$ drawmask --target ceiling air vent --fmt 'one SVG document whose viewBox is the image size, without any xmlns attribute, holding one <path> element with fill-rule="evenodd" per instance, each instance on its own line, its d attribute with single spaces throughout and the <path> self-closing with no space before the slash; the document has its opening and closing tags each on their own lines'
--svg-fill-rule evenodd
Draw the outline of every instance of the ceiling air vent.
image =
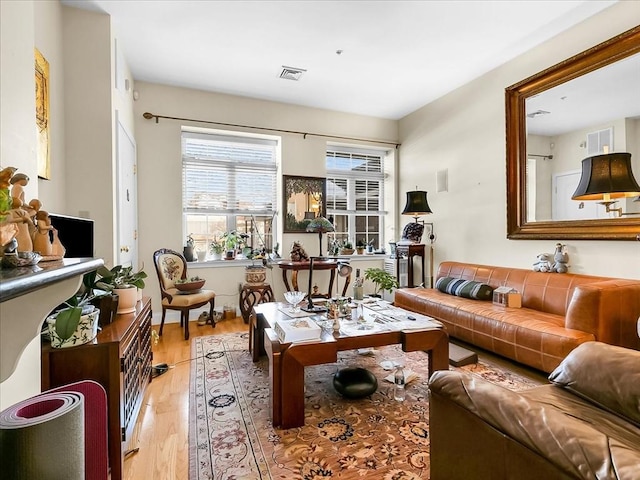
<svg viewBox="0 0 640 480">
<path fill-rule="evenodd" d="M 550 114 L 550 112 L 542 110 L 539 109 L 526 115 L 529 118 L 536 118 L 536 117 L 545 115 Z"/>
<path fill-rule="evenodd" d="M 282 70 L 279 76 L 280 78 L 285 79 L 291 80 L 298 81 L 306 70 L 305 69 L 297 68 L 293 67 L 283 66 Z"/>
</svg>

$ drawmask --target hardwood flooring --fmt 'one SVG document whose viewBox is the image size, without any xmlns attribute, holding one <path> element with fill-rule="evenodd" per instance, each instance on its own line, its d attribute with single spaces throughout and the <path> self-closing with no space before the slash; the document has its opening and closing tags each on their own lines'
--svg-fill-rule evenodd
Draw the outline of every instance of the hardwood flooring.
<svg viewBox="0 0 640 480">
<path fill-rule="evenodd" d="M 124 462 L 124 479 L 129 480 L 162 480 L 167 479 L 186 480 L 188 476 L 188 434 L 190 357 L 191 341 L 193 337 L 247 331 L 249 326 L 245 324 L 240 316 L 232 320 L 221 320 L 214 329 L 209 325 L 199 327 L 195 321 L 190 322 L 190 340 L 185 342 L 180 324 L 165 324 L 163 335 L 153 347 L 153 365 L 166 362 L 170 367 L 167 372 L 153 379 L 146 391 L 134 433 L 127 448 L 139 450 L 126 456 Z"/>
</svg>

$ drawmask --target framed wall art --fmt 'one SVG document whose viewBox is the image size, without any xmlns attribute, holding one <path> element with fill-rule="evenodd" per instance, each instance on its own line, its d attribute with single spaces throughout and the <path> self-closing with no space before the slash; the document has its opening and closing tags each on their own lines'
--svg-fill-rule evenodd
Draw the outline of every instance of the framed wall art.
<svg viewBox="0 0 640 480">
<path fill-rule="evenodd" d="M 36 113 L 35 117 L 36 121 L 37 141 L 37 161 L 38 177 L 46 179 L 50 179 L 50 127 L 49 123 L 50 119 L 49 102 L 49 63 L 39 51 L 35 48 L 35 87 Z"/>
<path fill-rule="evenodd" d="M 283 192 L 284 197 L 283 202 L 283 217 L 284 233 L 288 233 L 305 232 L 307 224 L 311 219 L 322 216 L 323 218 L 326 213 L 325 196 L 326 198 L 326 179 L 318 177 L 313 177 L 291 176 L 284 175 L 283 178 L 284 185 Z"/>
</svg>

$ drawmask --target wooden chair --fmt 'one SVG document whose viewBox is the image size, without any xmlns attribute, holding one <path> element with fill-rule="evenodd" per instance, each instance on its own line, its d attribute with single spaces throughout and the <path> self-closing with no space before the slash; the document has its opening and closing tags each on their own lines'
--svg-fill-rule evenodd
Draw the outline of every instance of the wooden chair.
<svg viewBox="0 0 640 480">
<path fill-rule="evenodd" d="M 162 335 L 166 312 L 168 310 L 177 310 L 181 312 L 181 326 L 184 326 L 185 341 L 189 339 L 189 312 L 193 309 L 199 308 L 209 303 L 210 307 L 208 322 L 215 328 L 214 312 L 215 300 L 215 292 L 211 290 L 200 290 L 194 293 L 184 293 L 175 288 L 174 281 L 187 278 L 187 263 L 184 255 L 169 249 L 158 249 L 153 255 L 155 268 L 158 276 L 162 298 L 162 315 L 159 335 Z"/>
</svg>

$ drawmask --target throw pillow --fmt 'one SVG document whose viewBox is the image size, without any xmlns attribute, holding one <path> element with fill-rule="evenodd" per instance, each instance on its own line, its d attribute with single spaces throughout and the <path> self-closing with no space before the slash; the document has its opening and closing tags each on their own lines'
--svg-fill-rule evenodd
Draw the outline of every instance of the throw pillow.
<svg viewBox="0 0 640 480">
<path fill-rule="evenodd" d="M 594 341 L 581 344 L 569 353 L 556 369 L 548 376 L 551 382 L 615 414 L 623 416 L 633 423 L 640 427 L 640 351 L 625 348 Z"/>
<path fill-rule="evenodd" d="M 441 292 L 470 299 L 485 300 L 491 300 L 494 289 L 489 285 L 479 282 L 449 277 L 442 277 L 437 280 L 435 287 Z"/>
</svg>

